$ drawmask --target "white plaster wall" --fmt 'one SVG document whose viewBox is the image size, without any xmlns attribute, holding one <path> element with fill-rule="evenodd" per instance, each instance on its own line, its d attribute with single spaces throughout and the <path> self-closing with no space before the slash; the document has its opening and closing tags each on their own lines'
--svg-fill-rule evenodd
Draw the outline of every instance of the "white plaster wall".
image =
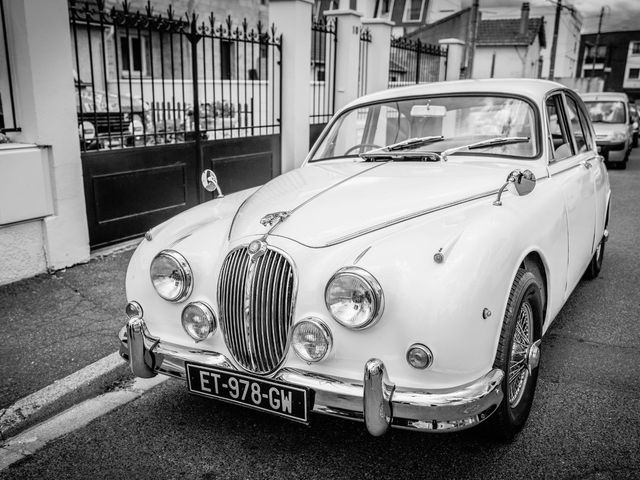
<svg viewBox="0 0 640 480">
<path fill-rule="evenodd" d="M 47 268 L 41 219 L 34 221 L 0 227 L 0 285 L 5 284 L 45 272 Z"/>
<path fill-rule="evenodd" d="M 574 16 L 567 9 L 563 9 L 560 20 L 559 26 L 556 59 L 554 70 L 555 77 L 574 77 L 576 72 L 581 29 L 583 21 L 582 15 L 578 12 Z M 545 23 L 546 48 L 541 51 L 543 58 L 542 78 L 547 78 L 549 73 L 556 7 L 552 5 L 546 6 L 538 6 L 532 5 L 530 9 L 530 18 L 544 17 Z M 507 18 L 521 18 L 521 2 L 517 2 L 507 6 L 488 5 L 484 9 L 482 1 L 480 8 L 483 19 L 487 20 Z M 571 2 L 564 1 L 562 5 L 571 6 Z"/>
<path fill-rule="evenodd" d="M 454 13 L 462 9 L 463 8 L 461 0 L 431 0 L 427 2 L 426 24 L 433 23 Z"/>
<path fill-rule="evenodd" d="M 25 261 L 24 271 L 14 272 L 15 279 L 27 277 L 44 269 L 59 269 L 89 260 L 89 246 L 80 153 L 77 135 L 77 120 L 74 93 L 71 44 L 66 0 L 30 0 L 26 2 L 5 2 L 8 28 L 10 58 L 15 78 L 16 109 L 21 133 L 12 134 L 12 141 L 49 146 L 49 170 L 53 196 L 53 214 L 38 222 L 38 233 L 31 229 L 29 240 L 19 245 L 12 230 L 8 231 L 0 230 L 0 243 L 5 246 L 2 255 L 21 256 L 7 247 L 13 244 L 30 261 Z M 43 257 L 46 261 L 45 267 L 40 266 Z M 42 241 L 46 252 L 46 259 L 42 251 Z M 31 253 L 27 252 L 26 248 L 36 248 Z"/>
<path fill-rule="evenodd" d="M 531 78 L 537 78 L 537 61 L 540 50 L 536 43 L 527 49 L 524 47 L 515 47 L 511 46 L 505 47 L 486 47 L 482 46 L 477 47 L 474 57 L 473 74 L 473 78 L 491 78 L 491 71 L 492 57 L 495 52 L 496 56 L 493 78 L 518 78 L 522 77 Z"/>
</svg>

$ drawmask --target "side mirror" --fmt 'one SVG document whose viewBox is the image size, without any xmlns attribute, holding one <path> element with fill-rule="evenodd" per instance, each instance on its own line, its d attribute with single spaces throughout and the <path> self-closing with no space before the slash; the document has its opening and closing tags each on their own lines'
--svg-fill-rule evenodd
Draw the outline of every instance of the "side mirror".
<svg viewBox="0 0 640 480">
<path fill-rule="evenodd" d="M 521 172 L 517 171 L 512 172 L 510 176 L 514 176 L 513 186 L 514 186 L 516 192 L 519 196 L 523 196 L 527 195 L 532 192 L 535 187 L 536 183 L 536 178 L 534 174 L 529 170 L 525 170 Z"/>
<path fill-rule="evenodd" d="M 496 206 L 502 206 L 501 197 L 505 189 L 510 186 L 513 188 L 509 189 L 519 196 L 525 196 L 532 192 L 536 184 L 536 176 L 529 170 L 519 171 L 521 170 L 513 170 L 508 176 L 504 185 L 500 189 L 496 199 L 493 204 Z"/>
<path fill-rule="evenodd" d="M 224 197 L 219 186 L 217 178 L 214 172 L 210 168 L 203 171 L 201 178 L 201 182 L 206 191 L 213 192 L 217 190 L 218 194 L 218 197 Z"/>
</svg>

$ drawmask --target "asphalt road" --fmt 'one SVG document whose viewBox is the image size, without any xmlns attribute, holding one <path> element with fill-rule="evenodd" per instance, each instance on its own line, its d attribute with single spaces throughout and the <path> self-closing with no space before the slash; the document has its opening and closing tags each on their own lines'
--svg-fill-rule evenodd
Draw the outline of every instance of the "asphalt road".
<svg viewBox="0 0 640 480">
<path fill-rule="evenodd" d="M 45 274 L 0 287 L 0 405 L 0 409 L 8 407 L 18 400 L 118 350 L 118 341 L 114 334 L 123 324 L 126 299 L 124 285 L 126 267 L 133 251 L 126 251 L 94 259 L 88 263 L 49 275 Z"/>
<path fill-rule="evenodd" d="M 635 149 L 627 171 L 610 171 L 614 200 L 604 266 L 598 280 L 580 283 L 545 338 L 538 387 L 532 413 L 523 432 L 509 445 L 493 444 L 476 431 L 447 435 L 431 435 L 395 430 L 380 439 L 368 436 L 362 424 L 315 415 L 309 428 L 259 413 L 189 395 L 183 383 L 172 379 L 135 401 L 58 440 L 0 474 L 6 479 L 56 478 L 195 478 L 199 479 L 290 478 L 523 478 L 636 479 L 640 477 L 640 349 L 640 261 L 638 257 L 640 230 L 640 149 Z"/>
</svg>

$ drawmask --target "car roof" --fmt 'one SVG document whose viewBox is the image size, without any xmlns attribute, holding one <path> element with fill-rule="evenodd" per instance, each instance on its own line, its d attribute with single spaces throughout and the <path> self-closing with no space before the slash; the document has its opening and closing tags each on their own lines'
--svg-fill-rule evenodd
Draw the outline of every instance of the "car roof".
<svg viewBox="0 0 640 480">
<path fill-rule="evenodd" d="M 349 108 L 356 105 L 401 97 L 407 97 L 427 95 L 470 93 L 502 93 L 518 95 L 522 95 L 540 102 L 548 92 L 559 88 L 566 89 L 564 85 L 551 81 L 532 79 L 511 79 L 496 79 L 462 80 L 429 83 L 389 89 L 364 96 L 348 104 L 345 108 Z"/>
<path fill-rule="evenodd" d="M 628 97 L 626 93 L 618 92 L 594 92 L 590 93 L 581 93 L 580 96 L 585 100 L 605 100 L 603 101 L 612 100 L 619 100 L 628 101 Z"/>
</svg>

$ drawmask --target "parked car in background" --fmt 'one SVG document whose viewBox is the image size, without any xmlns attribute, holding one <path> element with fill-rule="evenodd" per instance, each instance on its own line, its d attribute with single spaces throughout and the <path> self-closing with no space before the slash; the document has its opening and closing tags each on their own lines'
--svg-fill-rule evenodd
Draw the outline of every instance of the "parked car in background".
<svg viewBox="0 0 640 480">
<path fill-rule="evenodd" d="M 308 423 L 313 412 L 363 421 L 371 435 L 383 435 L 391 426 L 427 432 L 452 432 L 485 423 L 498 438 L 511 439 L 524 425 L 532 406 L 545 334 L 579 280 L 598 276 L 604 259 L 611 190 L 586 107 L 576 93 L 554 82 L 510 79 L 434 83 L 394 89 L 365 96 L 346 106 L 332 118 L 301 167 L 257 187 L 223 196 L 213 171 L 203 172 L 203 186 L 219 196 L 149 230 L 131 258 L 126 278 L 128 324 L 120 331 L 120 353 L 137 376 L 169 375 L 182 379 L 194 394 L 266 412 L 297 422 Z"/>
<path fill-rule="evenodd" d="M 638 147 L 638 138 L 640 127 L 640 115 L 638 111 L 638 108 L 635 103 L 630 103 L 630 112 L 632 123 L 633 130 L 632 143 L 632 147 L 634 148 Z"/>
<path fill-rule="evenodd" d="M 608 165 L 614 165 L 622 169 L 626 168 L 633 141 L 633 127 L 629 109 L 629 101 L 626 94 L 614 92 L 603 92 L 599 93 L 585 93 L 581 95 L 588 109 L 590 117 L 596 131 L 596 141 L 601 153 Z"/>
</svg>

